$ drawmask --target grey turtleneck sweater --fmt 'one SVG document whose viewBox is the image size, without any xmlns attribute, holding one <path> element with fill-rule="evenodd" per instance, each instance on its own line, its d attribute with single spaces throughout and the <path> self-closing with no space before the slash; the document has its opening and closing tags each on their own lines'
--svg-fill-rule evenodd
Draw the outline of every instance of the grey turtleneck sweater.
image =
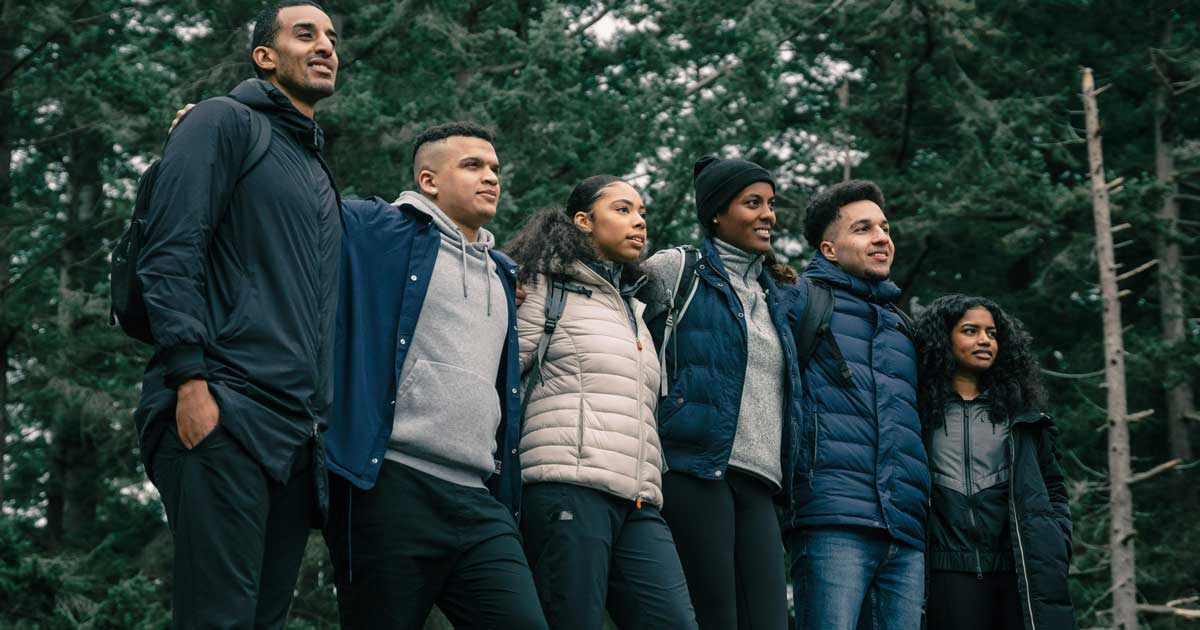
<svg viewBox="0 0 1200 630">
<path fill-rule="evenodd" d="M 409 204 L 430 215 L 442 238 L 420 315 L 411 340 L 396 340 L 409 346 L 397 387 L 393 425 L 386 458 L 456 484 L 481 487 L 494 470 L 495 437 L 501 418 L 500 403 L 495 385 L 507 332 L 508 316 L 506 294 L 489 253 L 495 242 L 492 233 L 480 228 L 476 241 L 470 243 L 441 209 L 423 195 L 409 191 L 402 194 L 392 205 Z M 398 278 L 396 282 L 410 282 L 412 278 Z"/>
<path fill-rule="evenodd" d="M 754 473 L 779 487 L 783 478 L 780 458 L 783 426 L 783 398 L 784 358 L 778 335 L 769 313 L 765 291 L 757 280 L 763 269 L 764 257 L 741 250 L 718 239 L 714 240 L 732 287 L 743 308 L 748 336 L 747 363 L 736 431 L 729 466 Z"/>
</svg>

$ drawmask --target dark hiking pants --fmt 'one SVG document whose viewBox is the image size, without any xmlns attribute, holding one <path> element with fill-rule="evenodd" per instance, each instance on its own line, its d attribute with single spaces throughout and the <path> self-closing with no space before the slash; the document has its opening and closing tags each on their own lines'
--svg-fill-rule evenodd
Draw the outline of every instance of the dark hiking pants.
<svg viewBox="0 0 1200 630">
<path fill-rule="evenodd" d="M 454 484 L 391 461 L 384 461 L 374 488 L 363 491 L 335 474 L 330 476 L 330 515 L 325 534 L 335 571 L 340 621 L 343 629 L 421 630 L 435 602 L 456 629 L 544 630 L 546 626 L 515 524 L 507 509 L 484 489 Z"/>
<path fill-rule="evenodd" d="M 663 476 L 664 503 L 663 514 L 675 538 L 699 626 L 703 630 L 785 630 L 788 626 L 784 548 L 770 487 L 757 477 L 730 468 L 722 480 L 708 480 L 678 472 L 668 472 Z"/>
<path fill-rule="evenodd" d="M 169 424 L 154 455 L 153 480 L 161 496 L 174 540 L 173 626 L 176 630 L 218 628 L 284 628 L 309 532 L 316 519 L 316 501 L 309 447 L 298 452 L 296 468 L 286 485 L 271 479 L 254 459 L 219 425 L 190 451 L 183 446 L 173 422 Z"/>
<path fill-rule="evenodd" d="M 1015 572 L 977 574 L 966 572 L 933 571 L 930 575 L 930 584 L 926 610 L 929 630 L 952 630 L 963 628 L 974 630 L 1024 630 L 1024 622 Z"/>
<path fill-rule="evenodd" d="M 544 482 L 527 485 L 524 489 L 521 528 L 530 565 L 541 602 L 551 628 L 566 630 L 602 630 L 606 608 L 621 630 L 657 628 L 679 630 L 698 628 L 672 534 L 656 507 L 644 503 L 640 510 L 633 501 L 575 484 Z"/>
</svg>

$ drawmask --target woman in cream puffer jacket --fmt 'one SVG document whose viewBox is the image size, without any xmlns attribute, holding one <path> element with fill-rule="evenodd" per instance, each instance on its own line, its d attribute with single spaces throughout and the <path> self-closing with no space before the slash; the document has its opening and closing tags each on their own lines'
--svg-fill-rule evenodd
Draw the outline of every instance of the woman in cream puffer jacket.
<svg viewBox="0 0 1200 630">
<path fill-rule="evenodd" d="M 641 314 L 644 306 L 632 297 L 644 282 L 636 267 L 646 237 L 643 200 L 633 188 L 614 176 L 594 176 L 577 185 L 564 209 L 545 210 L 535 215 L 505 249 L 521 268 L 520 279 L 527 294 L 517 313 L 521 363 L 526 391 L 520 452 L 524 485 L 521 524 L 526 552 L 547 620 L 552 628 L 602 629 L 606 606 L 620 628 L 697 628 L 693 611 L 672 535 L 661 515 L 663 458 L 654 417 L 661 367 Z M 558 322 L 547 336 L 547 303 L 556 284 L 564 288 L 565 302 Z"/>
</svg>

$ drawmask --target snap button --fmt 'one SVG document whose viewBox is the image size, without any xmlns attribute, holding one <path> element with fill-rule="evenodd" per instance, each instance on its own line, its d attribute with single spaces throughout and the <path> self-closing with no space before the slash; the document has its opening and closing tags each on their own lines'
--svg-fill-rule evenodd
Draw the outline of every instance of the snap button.
<svg viewBox="0 0 1200 630">
<path fill-rule="evenodd" d="M 378 458 L 372 458 L 371 460 L 371 464 L 376 465 L 377 465 L 379 461 Z"/>
<path fill-rule="evenodd" d="M 389 400 L 389 405 L 394 406 L 395 404 L 395 400 L 391 400 L 390 402 Z"/>
<path fill-rule="evenodd" d="M 715 476 L 717 477 L 721 477 L 723 473 L 719 470 L 715 472 Z"/>
<path fill-rule="evenodd" d="M 518 392 L 518 388 L 512 388 L 511 391 L 513 394 L 517 394 Z"/>
<path fill-rule="evenodd" d="M 415 275 L 411 275 L 410 278 L 410 280 L 415 282 L 419 278 Z"/>
<path fill-rule="evenodd" d="M 406 345 L 406 339 L 402 338 L 400 340 L 400 344 L 402 345 Z"/>
<path fill-rule="evenodd" d="M 515 448 L 511 450 L 512 455 L 513 454 L 517 454 L 517 449 L 516 450 Z"/>
<path fill-rule="evenodd" d="M 742 312 L 738 312 L 740 313 L 737 313 L 737 317 L 740 318 L 744 318 L 744 314 Z"/>
</svg>

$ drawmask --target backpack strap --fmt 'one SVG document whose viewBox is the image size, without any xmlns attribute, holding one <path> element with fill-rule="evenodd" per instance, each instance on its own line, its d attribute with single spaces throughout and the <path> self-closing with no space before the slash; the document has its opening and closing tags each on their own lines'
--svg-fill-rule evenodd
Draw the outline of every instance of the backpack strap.
<svg viewBox="0 0 1200 630">
<path fill-rule="evenodd" d="M 911 339 L 915 340 L 915 326 L 911 316 L 902 309 L 893 303 L 889 303 L 888 308 L 901 319 L 901 324 L 900 328 L 901 332 Z"/>
<path fill-rule="evenodd" d="M 698 288 L 699 278 L 697 271 L 702 254 L 696 247 L 686 246 L 676 247 L 682 254 L 682 261 L 671 292 L 671 306 L 666 316 L 659 353 L 660 367 L 660 396 L 665 397 L 669 392 L 669 384 L 666 351 L 674 329 L 685 315 Z"/>
<path fill-rule="evenodd" d="M 214 98 L 231 104 L 238 108 L 247 108 L 251 114 L 250 123 L 251 130 L 250 132 L 251 142 L 249 151 L 244 157 L 239 173 L 238 180 L 245 176 L 266 154 L 270 146 L 272 131 L 271 124 L 264 114 L 228 96 L 219 96 Z"/>
<path fill-rule="evenodd" d="M 832 333 L 830 325 L 834 308 L 834 300 L 833 289 L 828 284 L 818 281 L 807 281 L 808 299 L 804 313 L 795 336 L 795 340 L 799 369 L 802 374 L 806 369 L 822 337 L 829 337 L 831 350 L 837 365 L 839 375 L 847 386 L 851 383 L 852 373 Z"/>
<path fill-rule="evenodd" d="M 521 412 L 522 418 L 532 390 L 535 386 L 543 381 L 541 371 L 545 355 L 554 332 L 565 310 L 568 292 L 591 297 L 592 293 L 590 289 L 574 283 L 569 283 L 557 276 L 550 276 L 547 298 L 545 305 L 545 321 L 542 335 L 535 353 L 533 362 L 523 384 L 523 392 L 521 404 Z"/>
</svg>

